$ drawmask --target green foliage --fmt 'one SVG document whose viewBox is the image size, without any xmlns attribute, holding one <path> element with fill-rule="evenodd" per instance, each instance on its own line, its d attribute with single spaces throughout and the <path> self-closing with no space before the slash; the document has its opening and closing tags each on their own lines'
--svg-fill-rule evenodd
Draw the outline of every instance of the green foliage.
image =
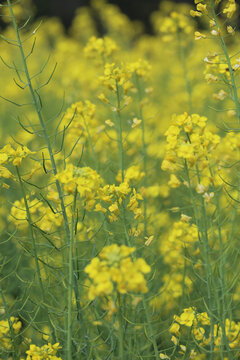
<svg viewBox="0 0 240 360">
<path fill-rule="evenodd" d="M 127 359 L 238 359 L 240 346 L 239 299 L 239 253 L 238 246 L 240 118 L 238 41 L 240 33 L 233 27 L 238 8 L 235 1 L 196 0 L 196 9 L 164 1 L 152 18 L 155 35 L 145 36 L 140 25 L 133 23 L 114 6 L 99 0 L 92 1 L 91 6 L 77 10 L 69 35 L 65 33 L 58 19 L 45 19 L 42 23 L 34 24 L 29 17 L 34 10 L 29 1 L 12 3 L 8 0 L 0 8 L 4 20 L 7 24 L 0 41 L 2 82 L 0 93 L 1 131 L 0 168 L 1 205 L 0 210 L 1 237 L 0 278 L 0 359 L 54 360 Z M 96 19 L 104 25 L 106 36 L 98 39 Z M 199 20 L 201 31 L 197 31 L 195 17 Z"/>
</svg>

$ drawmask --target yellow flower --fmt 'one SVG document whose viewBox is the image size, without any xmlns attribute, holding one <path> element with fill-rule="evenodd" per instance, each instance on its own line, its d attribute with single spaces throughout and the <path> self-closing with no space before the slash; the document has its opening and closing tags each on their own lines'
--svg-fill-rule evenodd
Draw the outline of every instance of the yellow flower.
<svg viewBox="0 0 240 360">
<path fill-rule="evenodd" d="M 100 205 L 102 204 L 97 203 L 95 207 L 94 211 L 99 212 L 107 213 L 105 212 L 107 212 L 107 208 L 106 210 L 105 208 Z"/>
<path fill-rule="evenodd" d="M 130 127 L 134 128 L 138 127 L 142 122 L 142 120 L 137 118 L 133 118 L 132 126 Z"/>
<path fill-rule="evenodd" d="M 198 11 L 190 10 L 190 15 L 193 17 L 201 17 L 202 15 L 202 13 Z"/>
<path fill-rule="evenodd" d="M 196 9 L 197 7 L 197 11 L 199 11 L 203 13 L 206 13 L 207 11 L 207 5 L 205 4 L 199 3 L 198 5 L 197 3 Z"/>
<path fill-rule="evenodd" d="M 59 343 L 55 343 L 53 346 L 50 342 L 46 345 L 41 346 L 43 347 L 39 347 L 33 344 L 30 344 L 30 346 L 29 350 L 26 351 L 27 356 L 26 360 L 46 360 L 44 359 L 53 360 L 63 360 L 59 357 L 55 356 L 56 355 L 58 350 L 62 348 L 59 345 Z"/>
<path fill-rule="evenodd" d="M 196 309 L 192 307 L 191 307 L 184 309 L 183 313 L 178 317 L 175 316 L 175 320 L 181 325 L 186 325 L 184 326 L 190 327 L 192 326 L 195 319 L 196 319 L 196 314 L 195 316 L 196 310 Z"/>
<path fill-rule="evenodd" d="M 0 178 L 5 178 L 10 179 L 8 178 L 13 178 L 13 175 L 12 174 L 6 167 L 0 166 Z"/>
<path fill-rule="evenodd" d="M 180 325 L 177 323 L 173 323 L 170 328 L 169 331 L 174 334 L 179 335 L 179 333 Z"/>
<path fill-rule="evenodd" d="M 235 12 L 237 8 L 236 5 L 235 0 L 228 0 L 226 7 L 223 9 L 223 13 L 227 15 L 227 18 L 231 18 Z"/>
<path fill-rule="evenodd" d="M 105 58 L 109 57 L 115 52 L 119 49 L 118 48 L 115 42 L 110 38 L 109 37 L 97 38 L 93 35 L 89 40 L 87 44 L 84 49 L 84 53 L 87 58 L 96 58 L 100 56 L 101 57 Z"/>
<path fill-rule="evenodd" d="M 207 36 L 203 34 L 198 31 L 197 30 L 194 34 L 195 38 L 195 40 L 205 39 L 206 37 Z"/>
<path fill-rule="evenodd" d="M 11 333 L 8 320 L 3 320 L 1 321 L 0 322 L 0 345 L 3 349 L 7 350 L 11 350 L 12 346 Z M 18 334 L 22 326 L 22 323 L 17 319 L 19 318 L 12 317 L 10 318 L 11 324 L 15 334 Z"/>
<path fill-rule="evenodd" d="M 148 291 L 144 274 L 149 273 L 151 269 L 144 259 L 140 258 L 133 260 L 130 256 L 135 250 L 135 248 L 125 246 L 125 245 L 118 246 L 117 244 L 113 244 L 104 248 L 103 249 L 97 258 L 93 258 L 90 263 L 85 269 L 85 271 L 88 275 L 91 281 L 88 293 L 89 300 L 93 300 L 97 296 L 101 297 L 110 295 L 115 289 L 121 294 L 125 294 L 130 291 L 139 293 L 144 293 Z"/>
<path fill-rule="evenodd" d="M 171 174 L 170 176 L 170 180 L 168 181 L 168 185 L 172 188 L 176 188 L 180 186 L 181 184 L 181 183 L 177 177 L 175 176 L 177 175 Z"/>
</svg>

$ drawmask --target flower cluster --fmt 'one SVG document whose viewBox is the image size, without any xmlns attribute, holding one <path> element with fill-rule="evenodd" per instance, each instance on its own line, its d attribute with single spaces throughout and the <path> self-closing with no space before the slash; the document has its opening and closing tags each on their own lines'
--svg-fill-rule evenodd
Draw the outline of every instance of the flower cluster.
<svg viewBox="0 0 240 360">
<path fill-rule="evenodd" d="M 64 185 L 64 189 L 66 193 L 71 194 L 77 190 L 81 196 L 87 199 L 95 198 L 93 197 L 99 189 L 102 184 L 103 184 L 103 180 L 97 172 L 89 167 L 77 167 L 72 164 L 68 164 L 65 169 L 55 177 Z"/>
<path fill-rule="evenodd" d="M 210 33 L 210 37 L 218 37 L 222 37 L 225 32 L 231 35 L 234 35 L 235 31 L 231 25 L 228 25 L 228 21 L 233 17 L 237 10 L 237 6 L 235 0 L 230 0 L 224 1 L 220 0 L 215 2 L 207 0 L 195 0 L 196 6 L 196 10 L 190 10 L 190 15 L 193 17 L 202 17 L 202 15 L 205 15 L 209 22 Z M 218 6 L 221 1 L 221 12 L 223 16 L 226 16 L 226 20 L 222 25 L 221 21 L 217 20 L 217 15 L 216 15 L 219 11 Z M 195 40 L 205 39 L 209 37 L 205 34 L 195 31 Z M 224 67 L 220 66 L 220 70 L 222 71 Z M 215 8 L 216 5 L 216 10 Z"/>
<path fill-rule="evenodd" d="M 190 11 L 190 15 L 194 17 L 200 17 L 204 14 L 211 14 L 211 13 L 210 9 L 212 5 L 211 1 L 207 0 L 195 0 L 196 8 L 196 10 L 192 10 Z M 224 2 L 221 0 L 216 0 L 215 3 L 217 5 L 221 2 L 223 3 L 222 12 L 228 19 L 232 18 L 237 9 L 236 3 L 235 0 L 228 0 Z"/>
<path fill-rule="evenodd" d="M 209 154 L 220 142 L 220 138 L 218 135 L 214 134 L 206 128 L 206 124 L 207 118 L 196 114 L 189 115 L 186 113 L 177 116 L 173 116 L 173 123 L 169 128 L 165 134 L 167 143 L 165 159 L 163 160 L 162 167 L 163 170 L 176 170 L 178 167 L 178 160 L 186 161 L 191 167 L 198 164 L 202 170 L 207 166 L 207 158 Z"/>
<path fill-rule="evenodd" d="M 182 33 L 186 36 L 192 34 L 193 30 L 193 26 L 192 22 L 187 16 L 182 13 L 176 12 L 177 11 L 172 11 L 169 15 L 169 16 L 162 17 L 160 14 L 156 13 L 153 19 L 155 29 L 162 35 L 164 41 L 168 42 L 173 40 L 173 35 L 175 35 L 178 33 Z"/>
<path fill-rule="evenodd" d="M 224 15 L 225 13 L 227 17 L 227 18 L 231 18 L 233 16 L 237 9 L 237 6 L 235 0 L 228 0 L 225 5 L 222 11 Z"/>
<path fill-rule="evenodd" d="M 187 258 L 186 250 L 189 254 L 196 253 L 198 248 L 198 231 L 197 227 L 189 223 L 191 218 L 183 214 L 181 220 L 174 223 L 168 234 L 161 239 L 160 248 L 159 246 L 160 253 L 163 257 L 164 264 L 169 267 L 169 272 L 163 276 L 162 280 L 163 282 L 163 292 L 164 296 L 161 295 L 156 297 L 151 301 L 151 305 L 155 308 L 160 308 L 164 303 L 167 309 L 171 309 L 176 304 L 176 300 L 182 296 L 183 292 L 183 282 L 186 290 L 189 293 L 192 289 L 192 282 L 190 278 L 187 274 L 183 275 L 183 268 L 187 269 L 188 266 L 191 265 L 191 260 Z"/>
<path fill-rule="evenodd" d="M 5 146 L 0 150 L 0 152 L 1 156 L 5 157 L 5 162 L 8 161 L 13 163 L 13 165 L 18 166 L 20 166 L 23 159 L 32 154 L 34 154 L 34 152 L 30 151 L 25 145 L 23 146 L 18 145 L 16 149 L 15 149 L 9 144 Z"/>
<path fill-rule="evenodd" d="M 134 166 L 131 166 L 123 172 L 124 174 L 124 181 L 128 183 L 135 183 L 141 181 L 145 175 L 145 174 L 142 170 L 141 172 L 140 166 L 136 165 L 132 165 Z M 122 178 L 121 171 L 119 171 L 117 176 L 116 178 L 118 182 L 122 182 L 123 179 Z"/>
<path fill-rule="evenodd" d="M 120 214 L 120 207 L 124 199 L 129 195 L 129 200 L 126 207 L 135 214 L 135 218 L 139 218 L 142 213 L 141 209 L 139 206 L 139 200 L 143 200 L 141 194 L 137 193 L 135 189 L 130 187 L 129 183 L 133 179 L 141 178 L 142 174 L 134 167 L 132 170 L 126 171 L 126 180 L 118 185 L 104 185 L 104 182 L 100 175 L 94 170 L 88 167 L 75 167 L 71 164 L 68 164 L 65 170 L 59 173 L 56 177 L 60 183 L 64 184 L 64 189 L 67 194 L 73 194 L 76 189 L 84 201 L 86 210 L 93 210 L 97 212 L 109 213 L 109 218 L 111 222 L 117 221 L 118 217 Z"/>
<path fill-rule="evenodd" d="M 164 256 L 164 262 L 169 265 L 173 268 L 179 269 L 184 267 L 184 263 L 186 260 L 184 257 L 184 249 L 188 249 L 191 248 L 196 250 L 196 246 L 198 242 L 198 231 L 197 227 L 193 225 L 186 221 L 181 220 L 174 223 L 165 241 L 162 241 L 160 245 L 160 251 Z"/>
<path fill-rule="evenodd" d="M 6 145 L 1 149 L 0 150 L 0 178 L 4 178 L 6 179 L 13 178 L 13 176 L 6 166 L 7 164 L 11 163 L 15 166 L 20 166 L 23 159 L 32 154 L 35 154 L 27 148 L 27 146 L 19 146 L 15 149 L 14 149 L 10 144 Z"/>
<path fill-rule="evenodd" d="M 196 6 L 196 11 L 194 10 L 190 10 L 190 15 L 193 17 L 200 17 L 204 14 L 202 13 L 206 13 L 207 9 L 207 5 L 202 3 L 201 1 L 196 2 L 195 0 Z"/>
<path fill-rule="evenodd" d="M 0 347 L 6 350 L 10 350 L 12 346 L 12 343 L 11 332 L 8 320 L 4 320 L 0 321 Z M 11 317 L 10 319 L 12 328 L 14 332 L 14 334 L 18 334 L 22 326 L 21 320 L 20 322 L 18 319 L 19 318 Z"/>
<path fill-rule="evenodd" d="M 39 347 L 33 344 L 31 344 L 29 350 L 26 351 L 27 356 L 26 360 L 45 360 L 43 359 L 52 360 L 62 360 L 62 358 L 56 356 L 58 350 L 61 349 L 61 345 L 60 347 L 58 342 L 52 345 L 53 344 L 49 343 L 46 345 L 41 346 L 43 347 Z"/>
<path fill-rule="evenodd" d="M 210 154 L 216 149 L 220 142 L 220 137 L 209 130 L 206 125 L 207 118 L 196 114 L 189 115 L 185 113 L 181 115 L 173 115 L 173 123 L 169 128 L 165 134 L 167 142 L 166 149 L 166 153 L 162 165 L 162 170 L 174 173 L 183 169 L 187 165 L 189 169 L 193 169 L 197 167 L 197 171 L 201 171 L 201 183 L 205 186 L 203 194 L 207 194 L 207 187 L 214 182 L 216 186 L 220 183 L 218 177 L 213 177 L 212 171 L 209 169 L 216 163 L 216 159 Z M 179 182 L 177 178 L 171 177 L 169 185 L 175 187 L 179 186 Z M 197 188 L 199 179 L 192 177 L 192 181 L 197 183 L 193 185 Z M 190 186 L 187 181 L 185 186 Z"/>
<path fill-rule="evenodd" d="M 91 58 L 102 57 L 104 60 L 109 57 L 115 52 L 116 52 L 118 48 L 115 42 L 110 38 L 106 36 L 107 37 L 101 38 L 97 38 L 93 35 L 89 40 L 85 48 L 84 47 L 84 52 L 87 58 Z"/>
<path fill-rule="evenodd" d="M 123 90 L 123 94 L 126 95 L 130 89 L 132 89 L 134 86 L 131 80 L 132 74 L 128 68 L 123 62 L 119 65 L 115 63 L 107 63 L 105 66 L 104 71 L 104 75 L 99 77 L 100 83 L 101 83 L 107 88 L 115 93 L 121 89 Z"/>
<path fill-rule="evenodd" d="M 151 66 L 148 61 L 144 60 L 140 58 L 138 61 L 131 63 L 128 64 L 128 68 L 131 73 L 136 73 L 137 76 L 141 78 L 147 78 L 149 75 L 150 69 L 151 71 Z"/>
<path fill-rule="evenodd" d="M 100 136 L 104 129 L 104 125 L 101 126 L 96 116 L 96 105 L 87 100 L 83 102 L 80 101 L 71 105 L 66 111 L 63 118 L 62 123 L 63 131 L 65 131 L 65 143 L 70 153 L 73 147 L 75 147 L 72 157 L 76 157 L 78 153 L 83 145 L 91 145 L 96 144 Z M 96 151 L 96 146 L 91 150 Z"/>
<path fill-rule="evenodd" d="M 198 342 L 200 346 L 207 346 L 211 342 L 210 321 L 210 317 L 206 312 L 198 313 L 195 307 L 190 307 L 185 309 L 180 316 L 174 315 L 174 323 L 171 325 L 170 332 L 176 336 L 180 338 L 180 336 L 184 334 L 185 328 L 191 328 L 191 332 L 194 339 Z M 225 321 L 225 331 L 230 348 L 233 349 L 239 346 L 240 342 L 240 323 L 236 323 L 232 321 L 227 318 Z M 214 326 L 213 336 L 213 340 L 216 352 L 218 352 L 223 344 L 224 340 L 223 330 L 219 323 L 215 323 Z"/>
<path fill-rule="evenodd" d="M 71 165 L 73 164 L 68 164 L 65 169 L 56 176 L 60 183 L 64 184 L 64 189 L 67 194 L 73 194 L 76 190 L 85 201 L 85 206 L 87 210 L 91 210 L 96 202 L 96 197 L 101 188 L 103 184 L 103 180 L 97 172 L 89 167 L 78 167 Z"/>
<path fill-rule="evenodd" d="M 98 257 L 93 258 L 90 263 L 85 269 L 85 271 L 88 275 L 90 279 L 90 284 L 88 292 L 88 296 L 89 300 L 93 300 L 97 297 L 109 296 L 116 291 L 121 294 L 125 294 L 129 292 L 144 293 L 148 291 L 144 275 L 150 272 L 150 267 L 143 258 L 132 259 L 131 254 L 135 251 L 135 247 L 128 247 L 124 245 L 118 246 L 117 243 L 103 248 Z"/>
<path fill-rule="evenodd" d="M 8 156 L 8 155 L 4 153 L 0 153 L 0 178 L 3 178 L 8 179 L 13 177 L 12 173 L 9 171 L 5 165 L 7 164 Z"/>
<path fill-rule="evenodd" d="M 119 186 L 113 185 L 105 185 L 99 193 L 99 199 L 106 203 L 110 203 L 110 207 L 108 204 L 108 209 L 110 212 L 109 218 L 111 222 L 117 221 L 118 217 L 120 213 L 120 207 L 124 199 L 128 196 L 130 196 L 127 206 L 128 209 L 134 213 L 135 218 L 139 218 L 142 214 L 141 208 L 139 207 L 139 203 L 138 201 L 143 199 L 141 194 L 137 193 L 135 189 L 130 187 L 128 181 L 123 181 Z M 106 208 L 105 210 L 99 207 L 99 205 L 95 207 L 95 211 L 99 211 L 106 212 Z"/>
<path fill-rule="evenodd" d="M 205 57 L 204 61 L 206 65 L 205 74 L 205 79 L 209 82 L 215 81 L 219 81 L 223 79 L 229 80 L 230 78 L 229 67 L 225 59 L 222 57 L 216 54 L 212 54 L 207 57 Z M 233 61 L 232 62 L 232 67 L 233 71 L 235 71 L 239 70 L 240 66 L 240 59 L 238 58 Z"/>
<path fill-rule="evenodd" d="M 62 222 L 62 218 L 59 212 L 52 209 L 48 206 L 44 205 L 43 202 L 35 198 L 31 199 L 27 195 L 28 206 L 32 221 L 34 221 L 35 225 L 43 231 L 50 233 L 57 228 L 61 226 Z M 13 204 L 10 213 L 9 220 L 17 226 L 20 230 L 25 230 L 27 226 L 27 216 L 24 199 L 16 200 Z"/>
</svg>

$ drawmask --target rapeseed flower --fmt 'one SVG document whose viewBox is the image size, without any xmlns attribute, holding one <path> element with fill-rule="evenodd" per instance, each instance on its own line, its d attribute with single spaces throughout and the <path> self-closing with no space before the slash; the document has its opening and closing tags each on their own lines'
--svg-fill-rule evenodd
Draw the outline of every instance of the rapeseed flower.
<svg viewBox="0 0 240 360">
<path fill-rule="evenodd" d="M 84 270 L 88 275 L 90 279 L 90 284 L 88 293 L 89 300 L 93 300 L 97 297 L 109 296 L 117 291 L 121 294 L 125 294 L 129 292 L 144 293 L 148 291 L 146 281 L 143 275 L 150 272 L 151 268 L 142 258 L 133 259 L 129 256 L 135 251 L 135 248 L 123 245 L 119 246 L 115 244 L 103 248 L 98 257 L 93 258 L 90 263 Z"/>
</svg>

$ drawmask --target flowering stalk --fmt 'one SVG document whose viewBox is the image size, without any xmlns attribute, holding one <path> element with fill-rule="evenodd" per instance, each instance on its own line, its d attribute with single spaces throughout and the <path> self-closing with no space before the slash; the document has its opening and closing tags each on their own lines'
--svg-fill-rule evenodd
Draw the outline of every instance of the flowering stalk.
<svg viewBox="0 0 240 360">
<path fill-rule="evenodd" d="M 143 301 L 143 305 L 147 322 L 148 330 L 148 338 L 151 343 L 152 343 L 154 351 L 154 355 L 156 360 L 159 359 L 158 347 L 157 345 L 156 338 L 154 334 L 152 325 L 149 312 L 149 308 L 145 298 L 144 295 L 142 301 Z"/>
<path fill-rule="evenodd" d="M 238 95 L 237 88 L 234 76 L 234 74 L 232 66 L 231 61 L 226 44 L 223 36 L 222 36 L 220 27 L 215 9 L 214 0 L 210 0 L 210 4 L 213 18 L 217 29 L 218 36 L 220 41 L 220 45 L 223 51 L 224 55 L 225 56 L 229 71 L 231 83 L 231 91 L 233 100 L 235 105 L 236 113 L 238 120 L 239 124 L 240 122 L 240 105 Z"/>
<path fill-rule="evenodd" d="M 51 330 L 51 333 L 53 341 L 56 342 L 56 340 L 55 331 L 51 321 L 49 311 L 46 305 L 46 298 L 45 291 L 42 280 L 38 257 L 38 253 L 33 228 L 33 223 L 28 203 L 27 198 L 22 180 L 19 170 L 19 169 L 16 165 L 16 170 L 22 194 L 24 201 L 26 212 L 28 225 L 29 233 L 32 244 L 34 260 L 37 273 L 37 277 L 41 293 L 43 305 L 42 306 L 46 311 L 47 315 L 48 323 Z"/>
<path fill-rule="evenodd" d="M 218 191 L 217 193 L 216 189 L 214 185 L 214 191 L 215 197 L 217 225 L 220 249 L 220 254 L 219 267 L 220 277 L 219 282 L 220 280 L 221 299 L 216 299 L 220 301 L 218 313 L 219 311 L 219 320 L 222 330 L 222 338 L 225 349 L 223 352 L 225 355 L 225 351 L 227 351 L 228 358 L 232 360 L 232 356 L 230 352 L 229 342 L 227 337 L 225 325 L 227 316 L 228 308 L 226 292 L 228 291 L 226 285 L 226 270 L 225 272 L 226 264 L 226 258 L 225 249 L 223 241 L 221 223 L 221 218 L 219 198 Z"/>
<path fill-rule="evenodd" d="M 71 230 L 70 237 L 69 251 L 68 258 L 68 301 L 67 322 L 67 339 L 66 352 L 66 356 L 67 360 L 72 360 L 72 302 L 73 280 L 73 250 L 75 226 L 75 215 L 76 209 L 77 189 L 74 194 L 74 198 L 73 202 L 72 213 Z"/>
<path fill-rule="evenodd" d="M 211 347 L 210 354 L 210 359 L 213 359 L 214 353 L 214 324 L 213 311 L 214 307 L 212 301 L 212 293 L 211 291 L 213 286 L 212 277 L 212 271 L 211 264 L 209 256 L 209 244 L 207 226 L 207 219 L 205 205 L 203 197 L 201 195 L 201 205 L 202 217 L 198 215 L 199 213 L 196 204 L 196 200 L 194 197 L 192 189 L 191 180 L 188 167 L 187 161 L 185 161 L 185 168 L 187 176 L 187 180 L 189 185 L 189 189 L 191 200 L 192 205 L 194 210 L 196 224 L 198 229 L 200 243 L 202 243 L 204 249 L 206 265 L 206 274 L 207 292 L 207 296 L 208 302 L 207 304 L 209 313 L 210 323 L 210 349 Z M 199 170 L 197 165 L 196 170 L 198 179 L 198 183 L 201 183 Z"/>
<path fill-rule="evenodd" d="M 95 168 L 98 173 L 99 170 L 99 164 L 94 147 L 93 142 L 93 140 L 89 130 L 88 124 L 83 114 L 83 119 L 86 130 L 87 131 L 88 139 L 90 146 L 94 162 Z M 106 220 L 104 214 L 101 213 L 100 216 L 102 223 L 103 221 L 103 226 L 105 233 L 107 237 L 107 241 L 109 242 L 109 234 Z"/>
<path fill-rule="evenodd" d="M 119 325 L 118 323 L 119 335 L 119 359 L 121 360 L 125 360 L 124 349 L 124 335 L 123 322 L 122 305 L 121 296 L 118 292 L 118 319 Z"/>
<path fill-rule="evenodd" d="M 219 202 L 216 189 L 213 183 L 214 191 L 214 195 L 216 205 L 217 217 L 217 224 L 220 247 L 220 280 L 221 288 L 222 310 L 219 314 L 221 326 L 223 331 L 223 335 L 224 345 L 228 351 L 228 356 L 230 356 L 229 351 L 229 347 L 227 338 L 225 330 L 226 308 L 225 303 L 225 293 L 226 289 L 225 282 L 225 257 L 220 220 L 220 211 Z M 211 351 L 213 354 L 214 342 L 214 327 L 213 329 L 214 320 L 212 316 L 212 311 L 214 308 L 212 301 L 211 289 L 213 286 L 211 265 L 209 257 L 209 249 L 207 229 L 207 218 L 204 200 L 201 196 L 201 208 L 203 211 L 203 225 L 205 229 L 201 234 L 202 239 L 204 239 L 204 244 L 206 260 L 206 268 L 207 272 L 206 274 L 207 284 L 208 300 L 210 307 L 210 321 L 211 343 Z M 185 82 L 186 86 L 186 90 L 188 95 L 188 100 L 190 113 L 194 112 L 193 111 L 192 100 L 192 94 L 191 85 L 187 73 L 187 68 L 186 63 L 185 52 L 183 47 L 180 33 L 178 31 L 178 40 L 180 56 L 183 69 Z M 195 218 L 197 221 L 196 211 L 195 200 L 192 193 L 191 188 L 187 162 L 185 162 L 186 171 L 188 175 L 188 179 L 192 204 L 194 208 Z M 196 166 L 196 171 L 198 179 L 198 183 L 201 184 L 200 174 L 199 169 L 197 164 Z M 232 79 L 231 77 L 233 88 L 236 89 L 234 75 Z M 227 51 L 227 49 L 223 37 L 221 35 L 221 41 Z M 215 13 L 214 19 L 217 25 L 217 18 Z M 187 133 L 186 134 L 190 143 L 191 141 Z M 211 175 L 213 176 L 211 168 L 209 168 Z M 216 301 L 219 303 L 218 297 L 216 297 Z M 200 224 L 197 224 L 198 230 Z M 227 52 L 228 59 L 230 59 Z M 202 229 L 201 225 L 200 229 Z"/>
<path fill-rule="evenodd" d="M 137 89 L 138 98 L 139 112 L 139 117 L 141 121 L 142 142 L 142 146 L 143 166 L 143 170 L 145 174 L 143 178 L 143 185 L 146 190 L 147 182 L 147 176 L 146 178 L 147 170 L 147 153 L 146 149 L 145 130 L 145 122 L 143 116 L 142 102 L 143 98 L 141 86 L 139 76 L 135 73 Z M 143 206 L 144 226 L 144 237 L 148 236 L 147 235 L 147 201 L 145 195 L 143 198 Z"/>
<path fill-rule="evenodd" d="M 7 0 L 8 6 L 10 10 L 12 20 L 14 28 L 17 38 L 17 42 L 22 60 L 27 81 L 27 85 L 29 89 L 33 102 L 33 104 L 36 110 L 37 114 L 44 136 L 49 154 L 53 172 L 55 176 L 57 173 L 57 169 L 55 160 L 50 141 L 46 126 L 42 116 L 41 108 L 38 104 L 38 99 L 36 95 L 36 92 L 33 87 L 27 64 L 26 57 L 24 53 L 23 47 L 19 32 L 18 26 L 15 18 L 10 0 Z M 60 185 L 58 180 L 56 180 L 56 185 L 59 196 L 61 203 L 62 214 L 63 214 L 65 230 L 68 241 L 69 243 L 70 236 L 70 232 L 63 196 Z"/>
<path fill-rule="evenodd" d="M 221 313 L 220 322 L 222 329 L 223 337 L 223 345 L 227 354 L 230 359 L 232 359 L 232 356 L 230 352 L 229 344 L 226 333 L 225 324 L 227 312 L 226 295 L 226 285 L 225 262 L 225 251 L 222 236 L 220 220 L 220 211 L 219 198 L 220 197 L 216 196 L 217 222 L 218 231 L 220 246 L 220 263 L 219 267 L 220 273 L 221 301 L 222 308 L 220 311 Z M 213 18 L 217 31 L 220 42 L 220 45 L 222 49 L 228 66 L 230 78 L 230 89 L 235 106 L 236 113 L 239 123 L 240 121 L 240 105 L 238 96 L 237 87 L 232 66 L 231 61 L 225 41 L 223 35 L 222 35 L 220 26 L 218 21 L 218 17 L 216 13 L 215 8 L 214 1 L 210 0 L 210 4 Z M 216 189 L 215 193 L 216 195 Z"/>
<path fill-rule="evenodd" d="M 220 284 L 221 297 L 220 299 L 217 295 L 216 299 L 218 307 L 219 321 L 221 326 L 222 332 L 222 338 L 223 346 L 221 349 L 221 354 L 222 358 L 227 354 L 229 358 L 232 358 L 230 351 L 229 343 L 226 331 L 225 325 L 228 311 L 229 308 L 228 299 L 226 295 L 227 291 L 226 280 L 226 254 L 225 247 L 223 241 L 221 222 L 221 215 L 219 199 L 219 195 L 213 182 L 214 196 L 216 208 L 216 219 L 219 242 L 220 250 L 219 270 L 220 276 L 219 280 Z M 217 13 L 216 13 L 214 0 L 210 0 L 209 4 L 211 11 L 211 18 L 210 23 L 217 28 L 213 30 L 214 34 L 218 39 L 227 63 L 229 74 L 230 80 L 228 84 L 230 88 L 230 94 L 233 101 L 235 105 L 235 110 L 239 122 L 240 120 L 240 107 L 238 95 L 236 81 L 235 83 L 234 71 L 231 63 L 231 59 L 229 55 L 228 50 L 224 38 L 222 34 L 222 30 L 219 24 L 218 17 Z M 199 4 L 199 11 L 207 11 L 207 4 Z M 226 12 L 228 17 L 232 17 L 232 14 L 228 14 L 228 10 L 227 8 L 222 11 Z M 209 167 L 210 174 L 213 177 L 212 169 Z M 232 3 L 232 11 L 234 9 L 234 5 Z"/>
<path fill-rule="evenodd" d="M 117 80 L 116 83 L 116 87 L 117 107 L 116 105 L 117 113 L 117 129 L 118 141 L 119 161 L 119 169 L 121 173 L 122 182 L 124 182 L 124 176 L 125 178 L 124 169 L 124 155 L 123 146 L 122 125 L 122 120 L 120 112 L 121 103 L 119 86 Z M 122 209 L 124 228 L 126 245 L 131 246 L 128 231 L 127 221 L 126 219 L 125 208 L 124 199 L 122 202 Z"/>
<path fill-rule="evenodd" d="M 122 121 L 120 111 L 120 92 L 119 87 L 117 81 L 116 82 L 116 89 L 117 103 L 116 110 L 117 116 L 117 120 L 118 132 L 117 130 L 118 138 L 119 157 L 119 168 L 121 172 L 122 182 L 124 182 L 124 155 L 123 146 L 122 127 Z"/>
<path fill-rule="evenodd" d="M 38 103 L 39 97 L 33 87 L 31 77 L 29 72 L 26 58 L 23 47 L 23 44 L 21 40 L 19 30 L 13 11 L 11 1 L 7 0 L 7 2 L 10 12 L 12 21 L 17 38 L 17 42 L 21 57 L 27 82 L 26 85 L 29 89 L 30 93 L 38 118 L 44 137 L 47 147 L 52 167 L 53 174 L 57 176 L 57 169 L 55 159 L 51 145 L 50 139 L 47 130 L 42 114 L 41 107 Z M 70 245 L 70 239 L 71 237 L 69 225 L 64 199 L 60 184 L 58 179 L 56 179 L 55 182 L 60 201 L 62 214 L 63 218 L 66 237 L 67 249 Z M 27 201 L 25 195 L 25 202 L 28 219 L 29 229 L 32 241 L 33 241 L 33 246 L 36 252 L 35 242 L 31 223 L 30 213 L 28 207 Z M 37 270 L 40 287 L 43 295 L 44 293 L 43 284 L 42 286 L 40 271 L 38 261 L 35 253 L 35 262 Z M 20 182 L 21 186 L 23 190 L 23 187 L 21 181 Z M 52 326 L 50 320 L 49 321 L 50 325 L 52 329 Z"/>
<path fill-rule="evenodd" d="M 143 166 L 143 170 L 145 174 L 143 178 L 143 185 L 145 189 L 147 185 L 147 180 L 146 176 L 147 172 L 147 153 L 146 149 L 145 130 L 145 124 L 143 116 L 142 105 L 143 96 L 142 93 L 139 76 L 135 73 L 136 82 L 137 88 L 138 101 L 139 109 L 139 117 L 141 121 L 142 143 Z M 157 359 L 159 358 L 158 351 L 158 349 L 156 339 L 154 335 L 151 321 L 149 312 L 148 305 L 144 296 L 143 297 L 143 305 L 148 327 L 148 337 L 153 346 L 155 357 Z M 144 211 L 143 215 L 144 217 L 144 237 L 147 236 L 147 203 L 145 195 L 143 199 Z"/>
<path fill-rule="evenodd" d="M 188 75 L 186 63 L 186 59 L 184 45 L 183 47 L 181 35 L 179 30 L 178 29 L 177 34 L 178 42 L 180 58 L 182 66 L 186 89 L 188 95 L 188 99 L 189 113 L 192 113 L 193 111 L 192 98 L 192 94 L 190 81 L 188 77 Z"/>
</svg>

